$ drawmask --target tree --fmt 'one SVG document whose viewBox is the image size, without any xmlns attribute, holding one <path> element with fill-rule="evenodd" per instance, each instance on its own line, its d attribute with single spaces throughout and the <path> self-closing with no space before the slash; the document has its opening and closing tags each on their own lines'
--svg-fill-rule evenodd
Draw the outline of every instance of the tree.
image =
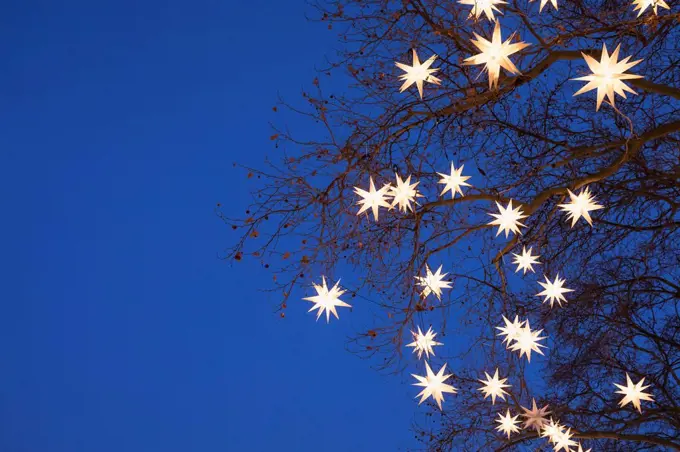
<svg viewBox="0 0 680 452">
<path fill-rule="evenodd" d="M 485 17 L 468 17 L 471 7 L 448 0 L 349 0 L 315 4 L 318 18 L 339 34 L 343 49 L 313 83 L 313 93 L 304 93 L 304 107 L 281 103 L 289 112 L 309 118 L 318 128 L 296 135 L 280 127 L 272 137 L 283 156 L 263 169 L 247 169 L 261 179 L 246 218 L 221 217 L 242 235 L 227 257 L 259 256 L 274 272 L 273 290 L 281 291 L 281 310 L 298 289 L 308 290 L 311 280 L 350 266 L 358 277 L 350 293 L 372 300 L 385 315 L 351 341 L 353 351 L 396 373 L 413 363 L 405 344 L 417 326 L 434 325 L 455 347 L 438 347 L 437 358 L 447 360 L 459 393 L 447 400 L 437 426 L 415 425 L 419 437 L 431 450 L 519 450 L 551 446 L 534 431 L 525 429 L 509 438 L 495 431 L 496 412 L 521 414 L 534 398 L 583 442 L 584 450 L 680 450 L 680 72 L 680 12 L 651 6 L 638 15 L 628 0 L 560 1 L 559 9 L 515 0 L 499 5 L 502 36 L 532 44 L 510 57 L 522 74 L 502 73 L 498 86 L 491 90 L 480 66 L 463 65 L 465 59 L 479 52 L 470 42 L 476 35 L 490 38 L 495 24 Z M 572 96 L 585 82 L 570 80 L 590 73 L 583 54 L 600 60 L 603 43 L 640 62 L 631 72 L 645 77 L 626 81 L 638 94 L 607 101 L 596 112 L 594 92 Z M 423 196 L 413 212 L 382 209 L 379 221 L 358 212 L 355 187 L 367 188 L 371 176 L 377 185 L 395 181 L 395 173 L 413 178 Z M 505 347 L 497 330 L 503 315 L 512 320 L 516 314 L 549 337 L 544 353 L 529 364 Z M 413 48 L 424 58 L 435 53 L 440 85 L 426 83 L 422 101 L 414 85 L 402 94 L 395 61 L 411 63 Z M 510 200 L 526 214 L 521 234 L 496 236 L 488 216 Z M 573 226 L 559 206 L 587 187 L 603 209 L 593 212 L 593 226 L 581 219 Z M 624 384 L 627 373 L 636 381 L 643 377 L 655 399 L 638 412 L 630 404 L 620 408 L 615 383 Z M 454 286 L 441 300 L 422 296 L 413 277 L 442 264 Z M 482 373 L 497 367 L 513 384 L 506 402 L 484 400 L 478 390 Z M 448 173 L 451 162 L 462 165 L 472 187 L 465 187 L 465 196 L 440 195 L 439 173 Z M 567 304 L 548 306 L 537 296 L 543 276 L 566 278 Z M 515 273 L 511 258 L 526 246 L 541 256 L 535 273 Z M 345 93 L 325 93 L 322 81 L 330 76 L 350 79 Z"/>
</svg>

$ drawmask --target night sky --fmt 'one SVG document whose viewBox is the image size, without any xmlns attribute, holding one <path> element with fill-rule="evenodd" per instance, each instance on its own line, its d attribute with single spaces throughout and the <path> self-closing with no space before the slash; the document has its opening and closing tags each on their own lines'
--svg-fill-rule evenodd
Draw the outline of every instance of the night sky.
<svg viewBox="0 0 680 452">
<path fill-rule="evenodd" d="M 284 320 L 275 311 L 279 297 L 260 290 L 270 286 L 271 275 L 257 260 L 225 261 L 218 257 L 238 237 L 214 215 L 217 201 L 238 216 L 243 214 L 256 180 L 248 180 L 234 162 L 256 166 L 275 153 L 269 121 L 295 126 L 297 117 L 271 111 L 279 95 L 296 102 L 338 43 L 324 24 L 306 22 L 304 2 L 204 0 L 184 1 L 45 1 L 4 2 L 0 16 L 0 195 L 2 202 L 2 299 L 0 305 L 0 452 L 247 451 L 285 450 L 350 451 L 398 450 L 416 446 L 410 427 L 429 410 L 413 400 L 418 391 L 407 372 L 392 377 L 374 370 L 375 362 L 360 359 L 346 350 L 346 338 L 366 326 L 359 309 L 340 311 L 340 321 L 316 322 L 307 302 L 292 299 Z M 339 80 L 325 82 L 327 88 L 343 90 Z"/>
</svg>

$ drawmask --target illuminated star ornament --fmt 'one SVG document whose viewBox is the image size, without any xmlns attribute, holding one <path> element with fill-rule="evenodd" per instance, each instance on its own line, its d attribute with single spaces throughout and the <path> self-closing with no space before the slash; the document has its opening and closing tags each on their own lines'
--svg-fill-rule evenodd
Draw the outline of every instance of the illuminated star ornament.
<svg viewBox="0 0 680 452">
<path fill-rule="evenodd" d="M 395 62 L 396 66 L 406 72 L 399 77 L 404 82 L 400 89 L 401 93 L 414 83 L 416 84 L 421 100 L 423 96 L 423 82 L 427 82 L 439 85 L 442 81 L 431 74 L 438 72 L 439 68 L 430 68 L 437 57 L 437 55 L 430 56 L 425 62 L 421 64 L 415 49 L 413 49 L 413 65 L 409 66 L 403 63 Z"/>
<path fill-rule="evenodd" d="M 582 53 L 584 59 L 592 72 L 590 75 L 573 79 L 574 80 L 585 81 L 589 82 L 573 95 L 575 96 L 592 90 L 597 89 L 597 95 L 596 112 L 600 107 L 602 102 L 606 96 L 612 106 L 615 106 L 615 93 L 626 99 L 625 91 L 636 94 L 623 80 L 643 78 L 642 76 L 633 74 L 625 74 L 626 71 L 641 62 L 643 60 L 638 60 L 631 62 L 627 62 L 631 57 L 629 56 L 617 62 L 620 48 L 620 43 L 616 48 L 614 52 L 610 56 L 604 43 L 603 47 L 601 58 L 599 62 L 592 57 Z"/>
<path fill-rule="evenodd" d="M 545 348 L 545 346 L 537 342 L 546 338 L 539 334 L 544 330 L 533 331 L 530 327 L 528 320 L 527 320 L 525 325 L 514 340 L 514 343 L 509 346 L 510 350 L 520 352 L 520 358 L 526 354 L 529 363 L 530 362 L 531 352 L 534 351 L 542 355 L 543 353 L 539 347 Z"/>
<path fill-rule="evenodd" d="M 470 12 L 469 17 L 473 16 L 478 19 L 480 18 L 482 14 L 485 14 L 487 18 L 491 21 L 495 21 L 494 15 L 494 11 L 499 12 L 497 13 L 502 14 L 496 5 L 507 4 L 507 2 L 500 0 L 460 0 L 459 3 L 466 5 L 471 5 L 472 9 Z"/>
<path fill-rule="evenodd" d="M 667 3 L 664 2 L 664 0 L 633 0 L 634 11 L 638 11 L 638 17 L 642 15 L 642 14 L 646 9 L 651 7 L 654 11 L 654 15 L 659 15 L 657 10 L 659 6 L 665 9 L 670 9 Z"/>
<path fill-rule="evenodd" d="M 502 400 L 506 400 L 504 394 L 508 394 L 503 388 L 507 388 L 512 386 L 504 383 L 508 380 L 506 379 L 499 379 L 498 369 L 496 369 L 494 376 L 490 377 L 488 373 L 485 372 L 486 380 L 478 380 L 485 385 L 477 390 L 484 392 L 484 399 L 491 395 L 492 400 L 492 404 L 495 404 L 496 397 L 500 397 Z"/>
<path fill-rule="evenodd" d="M 384 185 L 381 189 L 376 191 L 372 177 L 370 179 L 370 186 L 369 191 L 365 191 L 357 187 L 354 188 L 356 194 L 357 194 L 363 198 L 357 202 L 361 207 L 357 214 L 357 216 L 371 208 L 376 221 L 378 221 L 380 207 L 393 208 L 387 201 L 385 197 L 389 197 L 389 193 L 391 186 L 388 184 Z"/>
<path fill-rule="evenodd" d="M 414 347 L 414 353 L 417 352 L 418 356 L 420 360 L 424 351 L 425 354 L 429 360 L 430 354 L 434 356 L 433 346 L 443 345 L 442 343 L 434 341 L 434 338 L 437 334 L 433 332 L 431 326 L 428 330 L 424 335 L 419 326 L 418 328 L 418 332 L 416 333 L 412 331 L 414 342 L 407 344 L 407 347 Z"/>
<path fill-rule="evenodd" d="M 475 39 L 470 40 L 481 53 L 465 59 L 463 65 L 475 65 L 484 64 L 486 72 L 488 70 L 489 85 L 490 89 L 497 88 L 500 74 L 501 67 L 513 74 L 520 74 L 520 72 L 514 64 L 510 61 L 509 56 L 529 46 L 530 44 L 523 42 L 511 44 L 514 34 L 504 42 L 502 40 L 499 22 L 497 21 L 495 25 L 492 40 L 490 41 L 474 33 Z"/>
<path fill-rule="evenodd" d="M 339 318 L 335 307 L 352 307 L 338 298 L 346 292 L 346 291 L 339 289 L 339 281 L 329 290 L 324 277 L 322 275 L 322 285 L 312 284 L 318 295 L 302 299 L 314 303 L 314 305 L 308 312 L 318 309 L 317 321 L 325 310 L 327 323 L 329 323 L 331 312 L 338 320 Z"/>
<path fill-rule="evenodd" d="M 626 386 L 615 384 L 620 390 L 615 393 L 624 395 L 624 398 L 619 402 L 619 406 L 622 407 L 630 403 L 641 413 L 641 408 L 640 404 L 641 400 L 648 401 L 653 401 L 652 397 L 649 393 L 645 393 L 644 390 L 650 386 L 643 386 L 644 380 L 646 379 L 642 378 L 637 384 L 634 384 L 626 372 L 627 385 Z"/>
<path fill-rule="evenodd" d="M 455 394 L 458 391 L 451 385 L 444 383 L 447 379 L 451 377 L 451 374 L 443 375 L 447 364 L 444 364 L 437 374 L 433 373 L 427 362 L 425 362 L 426 370 L 426 376 L 424 377 L 412 374 L 419 382 L 412 385 L 424 387 L 424 389 L 415 397 L 421 397 L 419 405 L 425 400 L 430 397 L 434 399 L 441 410 L 441 403 L 444 399 L 443 393 L 451 393 Z"/>
<path fill-rule="evenodd" d="M 591 449 L 585 450 L 587 451 L 584 451 L 580 443 L 578 443 L 578 449 L 575 451 L 573 452 L 591 452 Z"/>
<path fill-rule="evenodd" d="M 545 283 L 539 281 L 538 283 L 545 289 L 536 295 L 544 297 L 543 303 L 550 302 L 551 309 L 556 301 L 561 308 L 563 302 L 567 303 L 567 301 L 563 294 L 570 292 L 574 290 L 563 287 L 565 280 L 560 278 L 557 273 L 554 282 L 550 282 L 547 276 L 544 276 L 546 281 Z"/>
<path fill-rule="evenodd" d="M 506 347 L 509 348 L 511 343 L 516 340 L 523 328 L 525 321 L 519 322 L 517 314 L 514 320 L 515 321 L 511 322 L 503 315 L 503 319 L 505 323 L 505 327 L 497 327 L 495 328 L 501 331 L 498 335 L 505 336 L 503 342 L 507 344 Z"/>
<path fill-rule="evenodd" d="M 526 217 L 521 209 L 521 206 L 517 206 L 514 210 L 512 204 L 512 200 L 510 200 L 507 207 L 503 208 L 498 202 L 495 202 L 500 213 L 498 214 L 489 214 L 497 219 L 487 224 L 499 226 L 496 236 L 500 235 L 501 232 L 505 231 L 505 236 L 507 239 L 509 232 L 521 234 L 519 226 L 526 227 L 526 226 L 518 221 Z"/>
<path fill-rule="evenodd" d="M 572 439 L 573 434 L 571 433 L 571 429 L 563 430 L 561 429 L 553 435 L 554 441 L 554 445 L 553 447 L 555 452 L 559 452 L 563 450 L 566 452 L 571 452 L 571 447 L 578 444 L 574 441 Z"/>
<path fill-rule="evenodd" d="M 444 280 L 448 273 L 441 274 L 442 268 L 441 264 L 434 275 L 426 264 L 426 276 L 424 277 L 416 276 L 415 278 L 418 280 L 417 285 L 423 286 L 424 288 L 421 294 L 423 297 L 427 297 L 430 293 L 434 293 L 437 298 L 441 301 L 442 289 L 446 288 L 447 289 L 451 288 L 451 282 Z"/>
<path fill-rule="evenodd" d="M 550 442 L 554 444 L 557 440 L 559 435 L 562 433 L 563 429 L 559 422 L 556 422 L 551 418 L 549 423 L 543 428 L 541 435 L 543 437 L 547 437 Z"/>
<path fill-rule="evenodd" d="M 560 204 L 559 206 L 561 210 L 567 212 L 569 220 L 570 218 L 572 229 L 580 217 L 583 217 L 592 227 L 592 220 L 589 213 L 591 211 L 602 209 L 604 207 L 594 202 L 594 198 L 591 194 L 589 188 L 584 187 L 578 195 L 576 195 L 569 190 L 570 202 L 566 204 Z"/>
<path fill-rule="evenodd" d="M 543 11 L 542 10 L 546 5 L 548 2 L 548 0 L 541 0 L 540 3 L 539 9 L 539 13 Z M 550 2 L 556 11 L 558 8 L 557 0 L 550 0 Z M 532 1 L 534 0 L 529 0 Z"/>
<path fill-rule="evenodd" d="M 412 184 L 410 182 L 411 176 L 409 175 L 404 182 L 397 173 L 396 175 L 396 186 L 391 186 L 389 196 L 393 197 L 391 207 L 398 206 L 401 212 L 412 211 L 412 202 L 418 204 L 415 200 L 415 198 L 423 196 L 415 189 L 419 182 Z"/>
<path fill-rule="evenodd" d="M 531 400 L 533 405 L 532 409 L 522 407 L 525 413 L 521 415 L 527 419 L 524 422 L 523 428 L 527 430 L 533 428 L 540 433 L 547 421 L 546 417 L 550 412 L 547 405 L 540 409 L 539 410 L 534 399 Z"/>
<path fill-rule="evenodd" d="M 532 247 L 527 252 L 526 247 L 524 247 L 521 255 L 513 253 L 514 259 L 513 263 L 517 265 L 516 273 L 522 270 L 524 275 L 528 269 L 534 273 L 533 264 L 541 264 L 537 259 L 541 256 L 536 255 L 532 255 Z"/>
<path fill-rule="evenodd" d="M 516 425 L 519 421 L 516 419 L 520 416 L 511 416 L 509 409 L 508 408 L 504 416 L 498 413 L 499 418 L 495 421 L 500 424 L 496 429 L 506 434 L 509 440 L 511 433 L 518 433 L 519 429 Z"/>
<path fill-rule="evenodd" d="M 464 196 L 461 187 L 466 186 L 471 186 L 465 181 L 471 178 L 468 176 L 462 176 L 464 165 L 457 169 L 455 167 L 453 163 L 451 163 L 450 175 L 438 173 L 442 178 L 438 183 L 446 185 L 439 196 L 444 195 L 447 191 L 451 191 L 451 199 L 455 197 L 456 192 L 463 196 Z"/>
</svg>

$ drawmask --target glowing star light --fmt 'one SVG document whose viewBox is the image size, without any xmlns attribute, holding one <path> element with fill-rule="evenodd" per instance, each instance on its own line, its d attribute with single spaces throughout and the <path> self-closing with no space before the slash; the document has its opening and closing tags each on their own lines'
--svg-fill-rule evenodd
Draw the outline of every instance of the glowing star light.
<svg viewBox="0 0 680 452">
<path fill-rule="evenodd" d="M 447 289 L 451 288 L 451 282 L 445 281 L 444 280 L 448 273 L 442 274 L 442 266 L 440 266 L 434 275 L 426 264 L 426 276 L 424 277 L 416 276 L 415 278 L 418 280 L 417 285 L 423 286 L 424 288 L 421 294 L 423 297 L 427 297 L 430 293 L 434 293 L 437 298 L 441 301 L 442 289 L 446 288 Z"/>
<path fill-rule="evenodd" d="M 421 64 L 415 49 L 413 49 L 413 65 L 409 66 L 403 63 L 395 62 L 396 66 L 406 72 L 400 76 L 400 80 L 404 81 L 400 89 L 401 93 L 414 83 L 416 83 L 421 100 L 423 95 L 423 82 L 427 82 L 439 85 L 441 80 L 432 75 L 440 69 L 438 68 L 430 68 L 430 67 L 437 57 L 437 55 L 433 55 Z"/>
<path fill-rule="evenodd" d="M 495 404 L 496 397 L 499 397 L 503 400 L 505 400 L 504 394 L 508 394 L 504 389 L 512 386 L 504 383 L 508 380 L 506 379 L 499 379 L 498 370 L 497 368 L 494 375 L 495 376 L 491 377 L 485 371 L 486 380 L 478 380 L 485 385 L 477 390 L 484 392 L 484 399 L 491 395 L 492 400 L 492 404 Z"/>
<path fill-rule="evenodd" d="M 521 430 L 515 425 L 520 422 L 516 419 L 520 416 L 511 416 L 509 409 L 507 409 L 505 416 L 498 413 L 499 418 L 495 421 L 500 424 L 496 429 L 506 434 L 509 440 L 511 433 L 517 433 Z"/>
<path fill-rule="evenodd" d="M 589 213 L 591 211 L 602 209 L 604 207 L 594 202 L 594 198 L 591 194 L 589 188 L 585 187 L 581 191 L 577 196 L 569 190 L 570 202 L 566 204 L 559 204 L 560 209 L 567 212 L 569 220 L 570 218 L 572 229 L 580 217 L 583 217 L 592 227 L 592 220 Z"/>
<path fill-rule="evenodd" d="M 526 227 L 526 226 L 518 221 L 527 217 L 523 212 L 520 205 L 513 210 L 512 200 L 510 200 L 507 207 L 503 208 L 497 201 L 496 204 L 500 213 L 498 214 L 489 214 L 497 219 L 487 224 L 499 226 L 496 236 L 498 236 L 501 232 L 505 231 L 505 236 L 507 239 L 509 232 L 521 234 L 519 226 Z"/>
<path fill-rule="evenodd" d="M 387 202 L 386 197 L 390 197 L 388 193 L 391 187 L 389 184 L 384 185 L 381 189 L 376 191 L 372 177 L 370 179 L 370 186 L 369 191 L 365 191 L 357 187 L 354 188 L 356 194 L 357 194 L 363 198 L 358 203 L 361 207 L 357 214 L 357 216 L 371 208 L 375 219 L 378 222 L 379 212 L 379 207 L 385 207 L 391 210 L 392 206 Z"/>
<path fill-rule="evenodd" d="M 563 450 L 566 452 L 571 452 L 571 447 L 577 445 L 577 443 L 571 439 L 573 435 L 570 429 L 557 431 L 554 436 L 554 451 L 559 452 Z"/>
<path fill-rule="evenodd" d="M 505 327 L 497 327 L 495 328 L 501 331 L 498 335 L 505 336 L 503 342 L 507 344 L 507 348 L 509 348 L 512 342 L 516 340 L 523 328 L 525 321 L 519 322 L 517 314 L 514 320 L 515 321 L 511 322 L 503 316 L 503 319 L 505 323 Z"/>
<path fill-rule="evenodd" d="M 339 281 L 329 290 L 324 277 L 322 277 L 322 285 L 312 284 L 318 295 L 302 299 L 314 303 L 314 305 L 308 312 L 318 309 L 317 321 L 325 310 L 328 324 L 331 312 L 338 320 L 339 318 L 335 307 L 352 307 L 338 298 L 346 292 L 346 291 L 339 289 Z"/>
<path fill-rule="evenodd" d="M 539 9 L 539 13 L 543 11 L 542 10 L 546 5 L 548 2 L 548 0 L 541 0 L 540 3 Z M 556 10 L 558 10 L 558 7 L 557 0 L 550 0 L 550 2 L 555 9 Z M 532 1 L 534 0 L 529 0 Z"/>
<path fill-rule="evenodd" d="M 473 16 L 478 19 L 480 18 L 482 14 L 485 14 L 487 18 L 491 21 L 495 21 L 494 15 L 494 11 L 499 12 L 497 13 L 502 14 L 498 8 L 494 5 L 507 4 L 507 2 L 500 0 L 459 0 L 459 4 L 471 5 L 472 9 L 469 15 L 469 18 Z"/>
<path fill-rule="evenodd" d="M 664 0 L 633 0 L 634 11 L 640 10 L 638 11 L 638 18 L 646 9 L 651 7 L 653 10 L 655 15 L 659 15 L 657 10 L 659 6 L 665 9 L 670 9 L 667 3 L 664 2 Z"/>
<path fill-rule="evenodd" d="M 557 440 L 559 435 L 562 433 L 564 428 L 561 426 L 559 422 L 556 422 L 551 418 L 549 423 L 543 428 L 541 435 L 543 437 L 547 437 L 550 442 L 554 444 Z"/>
<path fill-rule="evenodd" d="M 535 331 L 531 330 L 528 320 L 526 322 L 526 326 L 522 328 L 516 338 L 514 343 L 509 346 L 510 350 L 520 352 L 520 358 L 526 354 L 527 356 L 528 362 L 530 362 L 531 352 L 534 351 L 542 355 L 543 353 L 539 347 L 546 347 L 537 342 L 544 339 L 547 337 L 540 336 L 541 330 Z"/>
<path fill-rule="evenodd" d="M 562 302 L 567 302 L 567 301 L 563 294 L 570 292 L 574 290 L 563 287 L 565 280 L 559 278 L 558 273 L 555 278 L 554 282 L 550 282 L 547 276 L 544 276 L 546 281 L 545 283 L 539 281 L 538 283 L 545 289 L 536 295 L 545 297 L 542 303 L 549 302 L 551 309 L 556 301 L 561 308 Z"/>
<path fill-rule="evenodd" d="M 528 253 L 525 246 L 523 247 L 523 251 L 521 255 L 513 253 L 514 259 L 513 263 L 518 265 L 516 272 L 523 270 L 524 275 L 528 269 L 534 273 L 533 264 L 541 264 L 537 259 L 541 256 L 536 255 L 532 255 L 532 248 L 529 248 Z"/>
<path fill-rule="evenodd" d="M 438 183 L 446 185 L 439 196 L 444 195 L 447 191 L 451 191 L 451 199 L 453 199 L 457 191 L 462 196 L 464 196 L 461 187 L 466 186 L 471 186 L 465 181 L 471 178 L 468 176 L 462 176 L 464 165 L 457 169 L 455 167 L 453 163 L 451 163 L 450 175 L 438 173 L 442 178 Z"/>
<path fill-rule="evenodd" d="M 424 335 L 419 326 L 418 328 L 418 332 L 416 333 L 412 331 L 414 342 L 407 344 L 407 347 L 414 347 L 414 354 L 416 351 L 418 355 L 418 359 L 421 359 L 423 352 L 424 352 L 426 356 L 429 360 L 430 354 L 434 356 L 433 346 L 443 345 L 444 344 L 434 341 L 434 338 L 437 334 L 433 332 L 431 326 L 428 330 Z"/>
<path fill-rule="evenodd" d="M 513 74 L 520 74 L 520 72 L 508 57 L 512 54 L 517 52 L 529 46 L 529 43 L 521 42 L 511 44 L 514 34 L 504 42 L 502 40 L 499 22 L 496 22 L 491 42 L 482 37 L 474 33 L 476 39 L 471 40 L 474 45 L 479 49 L 480 53 L 471 57 L 465 59 L 463 65 L 473 65 L 484 64 L 488 73 L 490 90 L 497 87 L 499 79 L 501 67 Z"/>
<path fill-rule="evenodd" d="M 423 196 L 415 189 L 419 182 L 415 182 L 414 184 L 410 184 L 411 175 L 409 175 L 404 182 L 397 173 L 396 176 L 396 186 L 391 186 L 389 196 L 393 197 L 391 207 L 398 206 L 401 212 L 412 211 L 412 202 L 418 204 L 415 200 L 415 198 Z"/>
<path fill-rule="evenodd" d="M 591 452 L 591 449 L 589 449 L 585 451 L 582 448 L 581 444 L 579 442 L 578 445 L 578 449 L 572 452 Z"/>
<path fill-rule="evenodd" d="M 434 374 L 430 368 L 428 363 L 425 361 L 426 371 L 426 376 L 424 377 L 412 374 L 419 382 L 412 385 L 424 387 L 424 389 L 415 397 L 421 397 L 419 405 L 428 398 L 431 397 L 435 400 L 441 411 L 441 402 L 444 400 L 443 393 L 450 393 L 454 394 L 458 391 L 451 385 L 444 383 L 447 379 L 451 377 L 451 374 L 443 375 L 447 364 L 444 364 L 437 374 Z"/>
<path fill-rule="evenodd" d="M 625 91 L 636 94 L 623 80 L 643 78 L 642 76 L 633 74 L 625 74 L 625 72 L 643 60 L 638 60 L 631 62 L 627 62 L 631 57 L 629 56 L 617 62 L 620 48 L 620 43 L 616 48 L 614 52 L 610 56 L 607 51 L 606 44 L 603 44 L 603 51 L 599 62 L 589 55 L 582 53 L 584 59 L 592 72 L 592 75 L 576 78 L 572 80 L 587 81 L 588 83 L 573 95 L 575 96 L 592 90 L 597 89 L 597 97 L 596 112 L 600 107 L 605 95 L 613 107 L 615 104 L 615 93 L 620 95 L 621 97 L 626 98 Z"/>
<path fill-rule="evenodd" d="M 630 403 L 641 413 L 640 400 L 648 401 L 653 401 L 652 397 L 649 393 L 645 393 L 644 390 L 650 386 L 643 386 L 644 380 L 646 379 L 642 378 L 637 384 L 634 384 L 626 372 L 627 384 L 626 386 L 615 384 L 620 390 L 615 392 L 618 394 L 623 394 L 625 397 L 619 402 L 619 406 L 622 407 Z"/>
<path fill-rule="evenodd" d="M 521 415 L 526 418 L 523 428 L 526 429 L 534 428 L 539 434 L 547 422 L 546 416 L 551 413 L 547 410 L 548 406 L 547 405 L 540 409 L 538 409 L 534 398 L 532 402 L 533 406 L 532 409 L 522 407 L 525 413 Z"/>
</svg>

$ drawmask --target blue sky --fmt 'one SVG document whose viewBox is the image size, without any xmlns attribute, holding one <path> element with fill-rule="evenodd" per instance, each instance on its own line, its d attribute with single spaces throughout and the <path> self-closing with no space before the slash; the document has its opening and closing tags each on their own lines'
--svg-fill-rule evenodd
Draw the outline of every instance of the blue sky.
<svg viewBox="0 0 680 452">
<path fill-rule="evenodd" d="M 325 25 L 306 23 L 304 2 L 198 0 L 133 2 L 128 0 L 93 2 L 71 0 L 64 2 L 34 1 L 5 3 L 0 19 L 0 195 L 2 202 L 2 301 L 0 311 L 0 450 L 12 452 L 200 451 L 318 450 L 331 451 L 398 450 L 414 445 L 410 428 L 418 413 L 410 376 L 383 376 L 345 350 L 345 338 L 363 325 L 355 313 L 344 313 L 342 322 L 316 323 L 305 302 L 290 305 L 286 320 L 273 313 L 277 299 L 259 291 L 272 277 L 255 262 L 230 263 L 217 259 L 218 253 L 236 238 L 212 213 L 217 201 L 239 212 L 245 209 L 249 185 L 233 162 L 256 165 L 273 149 L 268 122 L 276 119 L 271 109 L 279 93 L 292 100 L 314 79 L 314 69 L 336 45 Z"/>
</svg>

